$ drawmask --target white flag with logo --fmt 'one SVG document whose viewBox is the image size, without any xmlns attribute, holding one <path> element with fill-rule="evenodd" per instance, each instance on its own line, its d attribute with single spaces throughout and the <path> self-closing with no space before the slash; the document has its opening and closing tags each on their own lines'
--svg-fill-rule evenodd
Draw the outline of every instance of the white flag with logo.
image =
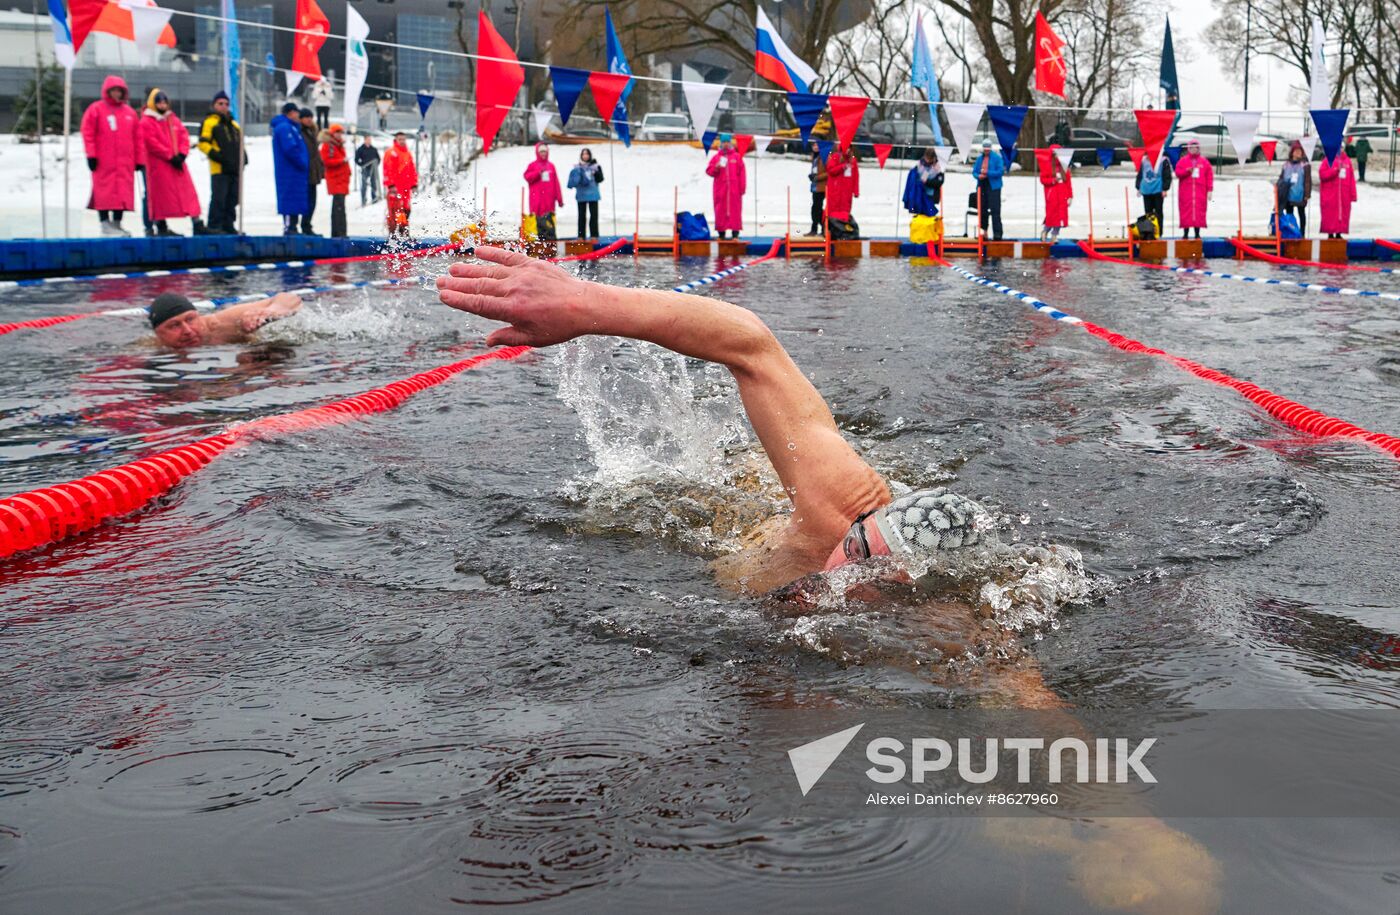
<svg viewBox="0 0 1400 915">
<path fill-rule="evenodd" d="M 973 145 L 977 129 L 982 119 L 986 106 L 981 103 L 952 103 L 944 102 L 943 108 L 956 144 L 961 155 L 966 158 L 975 152 Z"/>
<path fill-rule="evenodd" d="M 696 138 L 701 138 L 706 130 L 725 88 L 723 84 L 683 81 L 682 86 Z"/>
<path fill-rule="evenodd" d="M 1320 20 L 1315 17 L 1312 24 L 1311 40 L 1310 89 L 1310 108 L 1315 109 L 1328 109 L 1332 107 L 1330 83 L 1324 46 L 1326 39 L 1325 31 Z"/>
<path fill-rule="evenodd" d="M 364 44 L 370 33 L 369 26 L 362 16 L 347 1 L 346 38 L 346 59 L 343 121 L 349 125 L 357 125 L 360 96 L 368 75 L 369 68 L 367 54 Z"/>
<path fill-rule="evenodd" d="M 1261 117 L 1261 112 L 1243 111 L 1224 111 L 1222 115 L 1240 164 L 1247 162 L 1253 150 Z"/>
</svg>

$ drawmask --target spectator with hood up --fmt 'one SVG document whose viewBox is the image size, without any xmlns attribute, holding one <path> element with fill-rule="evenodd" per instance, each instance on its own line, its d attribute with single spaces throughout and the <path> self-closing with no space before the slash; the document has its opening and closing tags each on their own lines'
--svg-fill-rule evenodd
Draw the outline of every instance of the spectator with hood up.
<svg viewBox="0 0 1400 915">
<path fill-rule="evenodd" d="M 139 117 L 128 103 L 129 90 L 121 76 L 111 75 L 104 80 L 101 97 L 85 109 L 80 128 L 88 166 L 92 175 L 92 191 L 87 208 L 98 211 L 102 234 L 106 236 L 130 236 L 121 226 L 122 213 L 135 209 L 135 172 L 144 167 L 144 151 L 138 135 Z"/>
<path fill-rule="evenodd" d="M 168 226 L 168 219 L 191 217 L 194 235 L 207 234 L 201 218 L 202 210 L 186 162 L 190 148 L 189 135 L 184 125 L 171 109 L 169 98 L 162 89 L 151 89 L 140 123 L 140 133 L 146 164 L 148 216 L 159 236 L 177 236 Z"/>
</svg>

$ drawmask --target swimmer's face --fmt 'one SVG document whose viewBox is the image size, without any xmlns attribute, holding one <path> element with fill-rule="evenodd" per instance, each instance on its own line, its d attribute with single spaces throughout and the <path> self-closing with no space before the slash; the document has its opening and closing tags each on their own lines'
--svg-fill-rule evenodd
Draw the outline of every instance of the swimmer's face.
<svg viewBox="0 0 1400 915">
<path fill-rule="evenodd" d="M 204 317 L 195 312 L 185 312 L 163 322 L 155 329 L 155 333 L 161 344 L 167 347 L 179 349 L 193 348 L 202 345 L 205 339 L 204 328 Z"/>
<path fill-rule="evenodd" d="M 828 558 L 824 566 L 827 571 L 850 563 L 863 561 L 874 557 L 891 555 L 891 550 L 872 517 L 866 517 L 853 523 L 851 527 L 841 543 L 837 545 Z"/>
</svg>

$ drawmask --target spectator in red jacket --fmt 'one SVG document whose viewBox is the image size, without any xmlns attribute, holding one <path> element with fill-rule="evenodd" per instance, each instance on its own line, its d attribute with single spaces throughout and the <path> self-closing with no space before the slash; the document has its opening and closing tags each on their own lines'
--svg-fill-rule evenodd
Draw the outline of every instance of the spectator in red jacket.
<svg viewBox="0 0 1400 915">
<path fill-rule="evenodd" d="M 144 149 L 138 135 L 138 114 L 128 103 L 128 88 L 121 76 L 107 76 L 103 84 L 101 97 L 85 110 L 81 123 L 81 132 L 88 166 L 92 175 L 92 192 L 87 208 L 98 211 L 103 236 L 130 236 L 121 226 L 122 213 L 135 209 L 135 171 L 145 165 Z"/>
<path fill-rule="evenodd" d="M 140 121 L 139 133 L 147 166 L 146 176 L 148 216 L 159 236 L 174 236 L 180 234 L 170 230 L 167 220 L 174 218 L 191 217 L 195 235 L 208 234 L 201 219 L 202 209 L 186 161 L 190 148 L 189 131 L 171 109 L 170 101 L 163 90 L 156 88 L 151 91 Z"/>
<path fill-rule="evenodd" d="M 385 154 L 383 160 L 383 176 L 388 206 L 388 231 L 391 238 L 398 235 L 408 238 L 412 193 L 418 185 L 418 175 L 412 154 L 407 145 L 407 134 L 400 132 L 395 134 L 394 143 Z"/>
<path fill-rule="evenodd" d="M 347 237 L 347 227 L 345 199 L 349 192 L 350 178 L 349 158 L 345 145 L 345 133 L 342 125 L 336 123 L 322 133 L 319 151 L 324 166 L 327 191 L 332 200 L 331 221 L 331 237 Z"/>
</svg>

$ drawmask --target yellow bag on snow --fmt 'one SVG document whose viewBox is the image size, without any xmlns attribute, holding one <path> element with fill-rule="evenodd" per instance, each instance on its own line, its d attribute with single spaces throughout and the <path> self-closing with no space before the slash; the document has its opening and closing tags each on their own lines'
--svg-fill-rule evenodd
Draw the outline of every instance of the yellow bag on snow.
<svg viewBox="0 0 1400 915">
<path fill-rule="evenodd" d="M 941 216 L 932 216 L 916 215 L 911 218 L 910 233 L 910 241 L 917 244 L 924 244 L 941 241 L 943 234 L 943 221 Z"/>
<path fill-rule="evenodd" d="M 526 239 L 535 239 L 538 235 L 537 217 L 533 214 L 525 214 L 522 219 L 522 237 Z"/>
</svg>

